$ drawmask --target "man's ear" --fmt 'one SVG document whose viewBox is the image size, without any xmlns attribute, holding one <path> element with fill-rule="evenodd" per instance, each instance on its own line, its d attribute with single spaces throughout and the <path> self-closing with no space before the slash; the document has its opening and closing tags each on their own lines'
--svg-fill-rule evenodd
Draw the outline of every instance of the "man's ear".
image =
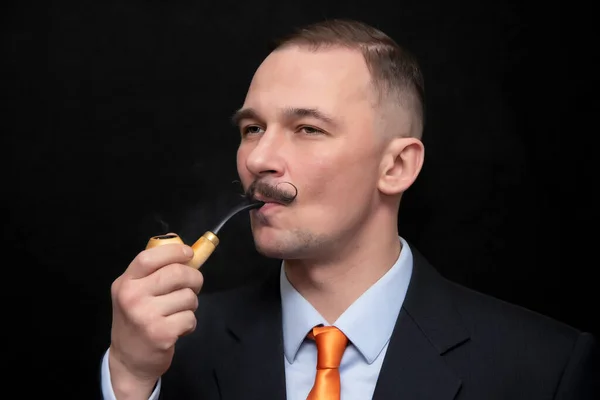
<svg viewBox="0 0 600 400">
<path fill-rule="evenodd" d="M 392 139 L 386 148 L 383 155 L 380 167 L 380 177 L 378 183 L 378 189 L 383 193 L 389 195 L 401 194 L 409 188 L 416 179 L 420 172 L 424 161 L 424 145 L 419 139 L 410 137 L 400 137 Z"/>
</svg>

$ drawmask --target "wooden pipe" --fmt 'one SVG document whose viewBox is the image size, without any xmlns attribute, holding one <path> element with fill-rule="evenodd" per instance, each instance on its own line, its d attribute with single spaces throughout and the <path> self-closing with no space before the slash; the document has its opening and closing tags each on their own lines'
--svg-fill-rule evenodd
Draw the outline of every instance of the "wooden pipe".
<svg viewBox="0 0 600 400">
<path fill-rule="evenodd" d="M 219 243 L 219 239 L 217 235 L 225 224 L 231 218 L 238 213 L 244 210 L 256 209 L 264 205 L 264 202 L 247 198 L 243 203 L 233 208 L 217 225 L 214 229 L 205 232 L 191 247 L 194 252 L 194 257 L 185 265 L 198 269 L 202 266 L 214 251 Z M 154 248 L 161 245 L 172 243 L 176 243 L 185 244 L 177 234 L 168 234 L 151 237 L 146 245 L 146 249 Z"/>
<path fill-rule="evenodd" d="M 219 239 L 212 231 L 206 231 L 191 247 L 194 252 L 194 257 L 185 265 L 198 269 L 202 266 L 214 251 L 219 243 Z M 153 248 L 164 244 L 177 243 L 183 244 L 184 243 L 178 235 L 174 234 L 170 234 L 166 235 L 162 235 L 151 237 L 146 245 L 146 249 Z"/>
</svg>

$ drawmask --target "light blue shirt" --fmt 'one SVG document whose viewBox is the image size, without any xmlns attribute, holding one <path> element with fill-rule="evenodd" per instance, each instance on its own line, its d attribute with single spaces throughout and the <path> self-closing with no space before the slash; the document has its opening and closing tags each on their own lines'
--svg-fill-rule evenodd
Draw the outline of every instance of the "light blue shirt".
<svg viewBox="0 0 600 400">
<path fill-rule="evenodd" d="M 377 380 L 394 327 L 405 297 L 412 273 L 413 259 L 409 246 L 403 238 L 399 238 L 402 244 L 402 250 L 397 260 L 390 270 L 356 300 L 334 323 L 349 339 L 349 344 L 344 353 L 340 366 L 341 392 L 341 400 L 362 399 L 372 398 Z M 286 276 L 283 262 L 280 274 L 280 285 L 282 304 L 284 351 L 287 400 L 305 400 L 313 385 L 316 373 L 317 350 L 314 341 L 306 339 L 307 333 L 316 325 L 329 325 L 313 306 L 291 285 Z M 102 363 L 102 392 L 105 400 L 116 400 L 110 381 L 107 350 Z M 149 400 L 157 400 L 161 383 L 160 379 Z"/>
<path fill-rule="evenodd" d="M 341 400 L 360 399 L 371 399 L 394 326 L 406 294 L 412 271 L 413 260 L 411 251 L 404 239 L 400 238 L 403 247 L 399 257 L 390 270 L 356 300 L 333 324 L 348 337 L 349 342 L 340 364 Z M 294 289 L 287 279 L 282 266 L 280 280 L 281 288 L 286 382 L 288 400 L 305 400 L 313 385 L 316 373 L 317 350 L 315 342 L 306 338 L 307 333 L 317 324 L 329 325 L 313 306 Z"/>
</svg>

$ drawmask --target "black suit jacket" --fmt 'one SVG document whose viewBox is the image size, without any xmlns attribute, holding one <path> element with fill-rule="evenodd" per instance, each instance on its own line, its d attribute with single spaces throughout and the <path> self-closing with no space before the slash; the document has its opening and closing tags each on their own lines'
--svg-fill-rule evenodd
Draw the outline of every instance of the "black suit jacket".
<svg viewBox="0 0 600 400">
<path fill-rule="evenodd" d="M 378 400 L 399 399 L 405 400 L 496 399 L 545 399 L 599 399 L 598 351 L 593 337 L 558 322 L 524 309 L 462 287 L 443 278 L 412 246 L 414 258 L 413 275 L 386 354 L 373 397 Z M 279 279 L 278 270 L 263 281 L 230 291 L 200 296 L 200 305 L 197 312 L 198 322 L 196 332 L 178 341 L 172 366 L 162 379 L 161 400 L 223 400 L 286 399 Z"/>
</svg>

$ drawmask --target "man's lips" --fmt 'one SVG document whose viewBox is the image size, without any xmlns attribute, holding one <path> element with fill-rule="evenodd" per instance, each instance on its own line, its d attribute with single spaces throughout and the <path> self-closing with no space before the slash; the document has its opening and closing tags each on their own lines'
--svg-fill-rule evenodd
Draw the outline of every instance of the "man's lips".
<svg viewBox="0 0 600 400">
<path fill-rule="evenodd" d="M 253 197 L 257 200 L 266 203 L 261 207 L 265 207 L 267 205 L 272 205 L 270 204 L 277 205 L 283 205 L 282 203 L 272 199 L 268 198 L 262 196 L 257 194 Z"/>
<path fill-rule="evenodd" d="M 263 197 L 262 198 L 259 196 L 255 196 L 255 199 L 263 202 L 264 204 L 260 207 L 251 211 L 259 213 L 261 214 L 269 212 L 270 210 L 285 206 L 285 205 L 281 203 L 271 199 L 267 199 Z"/>
<path fill-rule="evenodd" d="M 266 202 L 263 206 L 258 209 L 258 211 L 263 212 L 265 212 L 269 210 L 277 207 L 282 206 L 282 204 L 273 202 Z"/>
</svg>

